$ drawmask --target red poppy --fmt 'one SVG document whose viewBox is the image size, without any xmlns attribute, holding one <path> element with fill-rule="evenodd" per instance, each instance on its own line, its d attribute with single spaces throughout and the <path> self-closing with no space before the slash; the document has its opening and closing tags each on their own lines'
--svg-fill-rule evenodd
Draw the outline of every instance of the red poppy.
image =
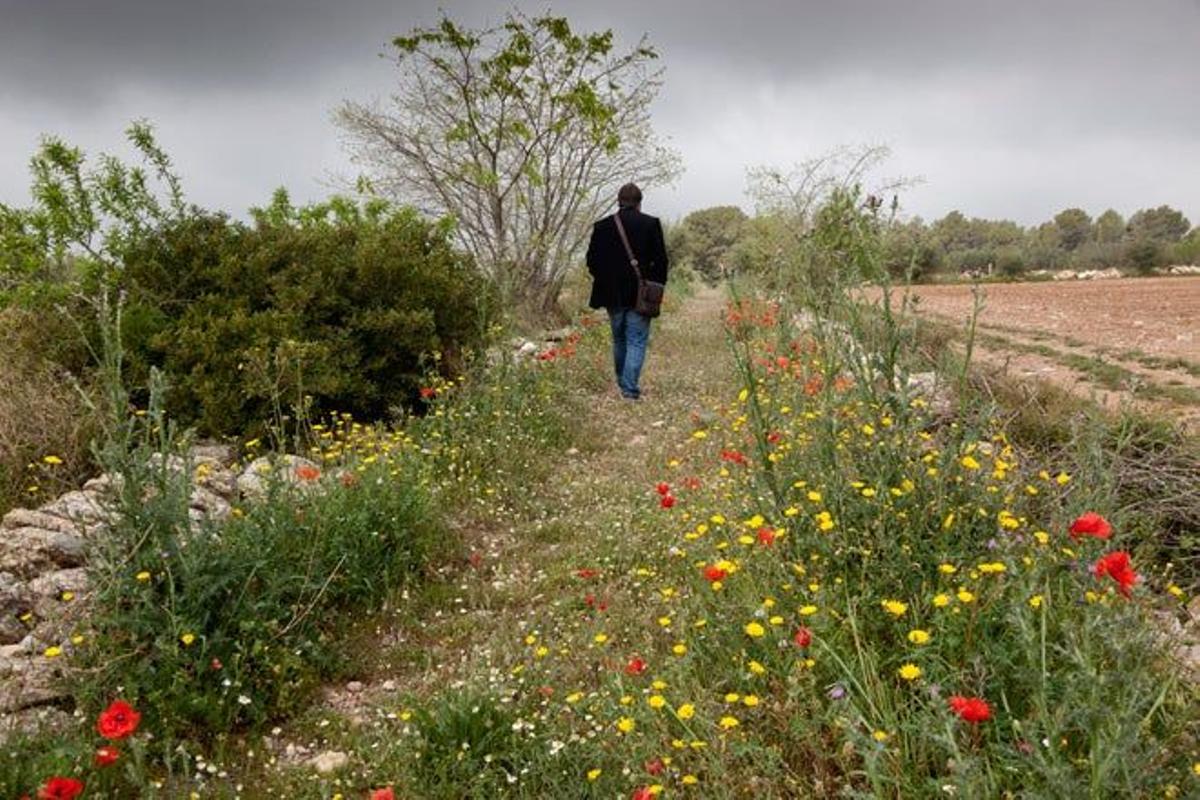
<svg viewBox="0 0 1200 800">
<path fill-rule="evenodd" d="M 395 800 L 394 789 L 390 786 L 382 788 L 374 789 L 370 796 L 370 800 Z"/>
<path fill-rule="evenodd" d="M 1131 595 L 1131 590 L 1137 579 L 1137 575 L 1130 565 L 1130 554 L 1125 551 L 1117 551 L 1104 555 L 1093 564 L 1093 573 L 1099 579 L 1107 575 L 1115 581 L 1121 594 L 1127 597 Z"/>
<path fill-rule="evenodd" d="M 665 509 L 669 509 L 674 506 L 676 501 L 674 497 L 669 494 L 661 497 L 660 502 L 661 507 Z"/>
<path fill-rule="evenodd" d="M 779 442 L 782 438 L 782 434 L 777 431 L 773 431 L 768 434 L 766 438 L 768 443 L 774 444 Z"/>
<path fill-rule="evenodd" d="M 664 482 L 659 482 L 656 486 L 656 492 L 661 496 L 665 496 L 670 494 L 670 488 L 668 484 Z"/>
<path fill-rule="evenodd" d="M 431 387 L 421 387 L 419 390 L 420 397 L 427 400 L 435 396 L 437 391 Z"/>
<path fill-rule="evenodd" d="M 723 581 L 729 574 L 727 571 L 714 565 L 710 565 L 704 569 L 703 574 L 704 578 L 711 582 Z"/>
<path fill-rule="evenodd" d="M 819 376 L 814 376 L 807 381 L 803 390 L 807 396 L 814 396 L 820 393 L 823 388 L 823 379 Z"/>
<path fill-rule="evenodd" d="M 1102 516 L 1094 512 L 1086 512 L 1080 516 L 1070 525 L 1069 532 L 1072 539 L 1077 540 L 1084 536 L 1107 540 L 1112 535 L 1112 528 L 1109 522 Z"/>
<path fill-rule="evenodd" d="M 477 569 L 483 564 L 483 554 L 478 551 L 472 551 L 467 559 L 472 568 Z"/>
<path fill-rule="evenodd" d="M 631 797 L 631 800 L 654 800 L 654 793 L 650 787 L 643 786 L 635 790 Z"/>
<path fill-rule="evenodd" d="M 759 528 L 757 532 L 757 538 L 758 542 L 766 546 L 770 546 L 774 544 L 776 537 L 775 529 L 765 526 Z"/>
<path fill-rule="evenodd" d="M 810 646 L 812 641 L 812 631 L 806 627 L 801 627 L 794 633 L 793 640 L 796 646 L 802 648 L 806 648 Z"/>
<path fill-rule="evenodd" d="M 551 348 L 537 355 L 537 359 L 541 361 L 549 361 L 555 359 L 557 355 L 557 351 L 555 349 Z"/>
<path fill-rule="evenodd" d="M 722 450 L 720 456 L 722 460 L 744 465 L 748 464 L 745 455 L 735 450 Z"/>
<path fill-rule="evenodd" d="M 38 796 L 39 800 L 73 800 L 83 792 L 84 784 L 78 779 L 56 776 L 48 779 L 46 783 L 39 789 Z"/>
<path fill-rule="evenodd" d="M 653 776 L 656 776 L 662 773 L 665 768 L 664 762 L 660 758 L 656 758 L 647 762 L 646 762 L 644 766 L 647 773 Z"/>
<path fill-rule="evenodd" d="M 991 709 L 985 699 L 952 695 L 948 701 L 950 708 L 963 720 L 970 723 L 976 723 L 987 721 L 991 716 Z"/>
<path fill-rule="evenodd" d="M 321 474 L 320 470 L 316 467 L 311 465 L 303 464 L 296 467 L 294 471 L 295 476 L 304 481 L 313 481 L 319 478 Z"/>
<path fill-rule="evenodd" d="M 701 482 L 698 477 L 690 476 L 685 478 L 683 482 L 684 487 L 690 490 L 696 490 L 700 488 Z"/>
<path fill-rule="evenodd" d="M 629 661 L 624 670 L 627 675 L 640 675 L 646 670 L 647 666 L 646 662 L 639 657 L 634 657 Z"/>
<path fill-rule="evenodd" d="M 96 767 L 102 767 L 108 766 L 114 763 L 118 760 L 120 753 L 116 747 L 108 745 L 100 746 L 95 752 L 93 761 Z"/>
<path fill-rule="evenodd" d="M 577 577 L 586 580 L 597 577 L 599 574 L 598 570 L 591 568 L 581 568 L 576 571 Z"/>
<path fill-rule="evenodd" d="M 123 700 L 116 700 L 99 715 L 97 722 L 97 730 L 102 737 L 112 740 L 119 740 L 127 737 L 135 732 L 140 722 L 140 713 Z"/>
<path fill-rule="evenodd" d="M 214 657 L 211 661 L 210 666 L 213 671 L 220 671 L 223 667 L 223 665 L 219 658 Z"/>
</svg>

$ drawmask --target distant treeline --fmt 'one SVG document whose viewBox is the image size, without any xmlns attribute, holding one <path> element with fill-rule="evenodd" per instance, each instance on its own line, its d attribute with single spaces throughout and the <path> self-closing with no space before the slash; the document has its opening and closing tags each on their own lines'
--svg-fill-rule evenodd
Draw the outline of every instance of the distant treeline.
<svg viewBox="0 0 1200 800">
<path fill-rule="evenodd" d="M 1013 221 L 969 218 L 957 209 L 930 223 L 918 217 L 903 221 L 880 217 L 886 246 L 888 270 L 897 276 L 912 275 L 916 280 L 936 273 L 991 272 L 1013 277 L 1034 269 L 1100 269 L 1113 267 L 1147 273 L 1165 265 L 1200 263 L 1200 227 L 1194 228 L 1182 212 L 1165 205 L 1137 211 L 1127 219 L 1111 208 L 1094 218 L 1080 208 L 1067 208 L 1040 225 L 1025 228 Z M 669 231 L 677 263 L 686 264 L 710 280 L 734 271 L 759 271 L 776 256 L 788 238 L 781 229 L 793 224 L 780 214 L 747 215 L 737 206 L 722 206 L 693 211 Z"/>
</svg>

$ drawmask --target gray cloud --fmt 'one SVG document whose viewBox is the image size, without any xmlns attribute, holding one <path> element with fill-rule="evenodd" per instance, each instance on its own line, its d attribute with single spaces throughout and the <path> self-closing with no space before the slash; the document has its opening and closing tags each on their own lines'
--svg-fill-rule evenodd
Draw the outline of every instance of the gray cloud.
<svg viewBox="0 0 1200 800">
<path fill-rule="evenodd" d="M 958 206 L 968 213 L 1038 221 L 1068 204 L 1125 211 L 1166 201 L 1200 222 L 1200 104 L 1194 101 L 1200 66 L 1200 4 L 1197 0 L 953 2 L 726 0 L 649 2 L 554 3 L 580 29 L 615 28 L 627 45 L 645 31 L 662 54 L 667 80 L 656 110 L 656 124 L 683 154 L 687 171 L 676 187 L 649 192 L 648 203 L 671 216 L 714 203 L 743 202 L 745 167 L 760 163 L 788 164 L 842 143 L 885 142 L 896 153 L 889 171 L 927 179 L 907 196 L 907 208 L 931 218 Z M 385 95 L 395 67 L 377 57 L 392 36 L 437 19 L 437 3 L 283 0 L 180 2 L 141 0 L 0 0 L 0 202 L 26 202 L 26 163 L 41 133 L 55 133 L 90 150 L 123 151 L 119 132 L 132 118 L 150 118 L 179 165 L 192 200 L 241 212 L 282 183 L 304 200 L 324 195 L 326 175 L 351 170 L 328 114 L 341 98 Z M 443 1 L 448 13 L 475 25 L 503 14 L 494 3 Z M 546 3 L 520 4 L 535 13 Z"/>
</svg>

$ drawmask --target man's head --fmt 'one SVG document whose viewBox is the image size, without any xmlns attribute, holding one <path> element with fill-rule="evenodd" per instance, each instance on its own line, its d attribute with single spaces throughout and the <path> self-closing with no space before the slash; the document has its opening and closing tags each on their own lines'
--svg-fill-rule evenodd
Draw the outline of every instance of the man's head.
<svg viewBox="0 0 1200 800">
<path fill-rule="evenodd" d="M 618 194 L 618 203 L 620 207 L 628 207 L 639 208 L 642 200 L 642 193 L 639 187 L 635 184 L 631 183 L 627 183 L 620 188 Z"/>
</svg>

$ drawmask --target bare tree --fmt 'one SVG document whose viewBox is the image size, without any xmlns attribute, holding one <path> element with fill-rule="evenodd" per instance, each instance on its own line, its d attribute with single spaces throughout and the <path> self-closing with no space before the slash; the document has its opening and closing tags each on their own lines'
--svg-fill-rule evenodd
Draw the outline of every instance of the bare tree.
<svg viewBox="0 0 1200 800">
<path fill-rule="evenodd" d="M 680 170 L 678 157 L 655 138 L 648 110 L 661 85 L 661 70 L 652 68 L 657 55 L 644 38 L 630 52 L 615 54 L 612 31 L 577 35 L 562 17 L 530 17 L 512 11 L 501 26 L 478 31 L 466 30 L 444 16 L 437 27 L 416 30 L 394 40 L 400 72 L 399 86 L 388 102 L 344 103 L 335 114 L 356 162 L 365 168 L 378 191 L 431 213 L 453 216 L 461 243 L 510 298 L 538 311 L 554 307 L 565 276 L 590 231 L 590 223 L 614 202 L 617 186 L 630 180 L 652 186 L 673 180 Z"/>
</svg>

